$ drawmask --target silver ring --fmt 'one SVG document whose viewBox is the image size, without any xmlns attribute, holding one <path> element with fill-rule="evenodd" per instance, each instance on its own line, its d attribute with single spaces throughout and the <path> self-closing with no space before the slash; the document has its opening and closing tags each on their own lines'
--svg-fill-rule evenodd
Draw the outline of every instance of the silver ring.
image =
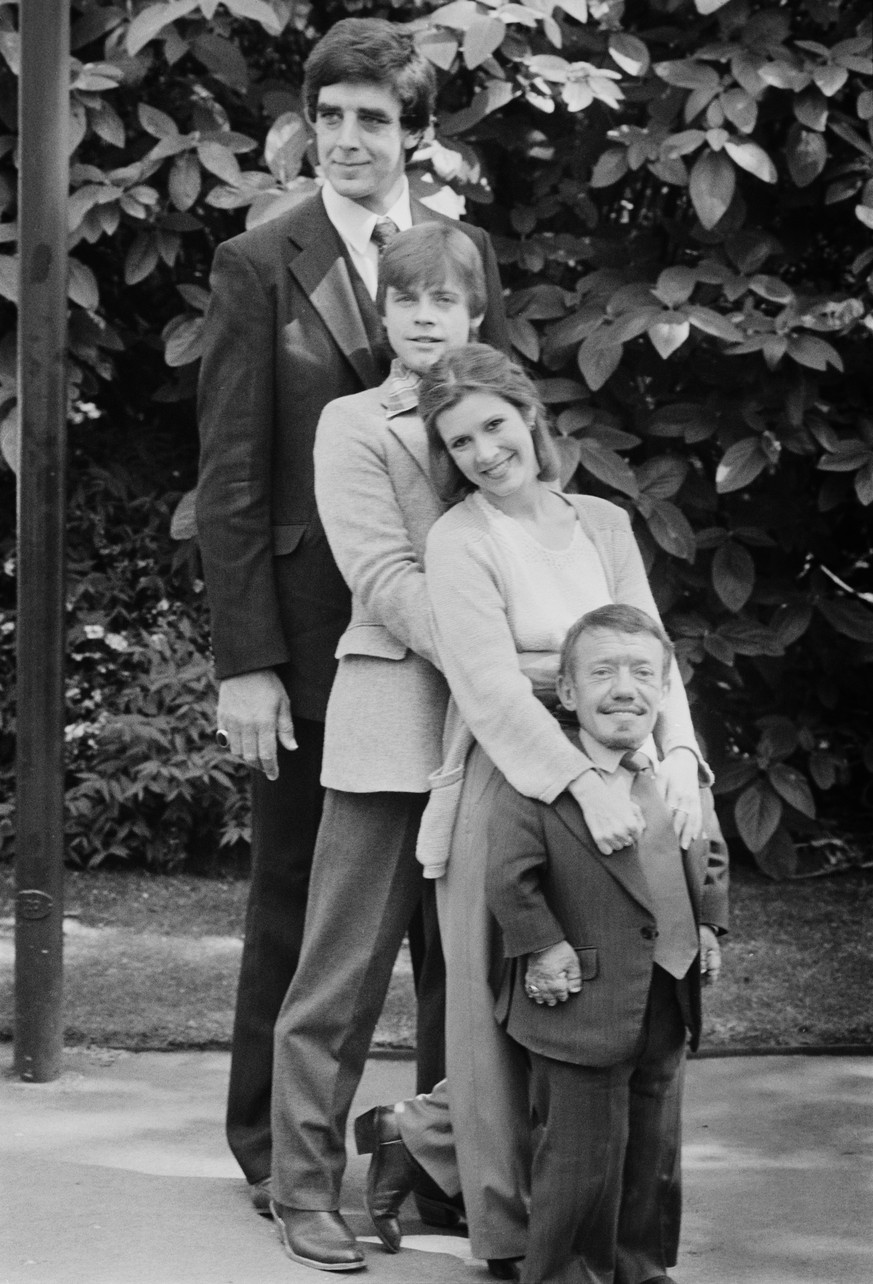
<svg viewBox="0 0 873 1284">
<path fill-rule="evenodd" d="M 689 814 L 687 809 L 679 807 L 674 807 L 672 811 L 683 814 Z"/>
<path fill-rule="evenodd" d="M 230 744 L 228 732 L 223 729 L 218 729 L 215 734 L 215 740 L 219 747 L 223 749 L 228 749 Z"/>
<path fill-rule="evenodd" d="M 539 994 L 540 992 L 539 988 L 534 985 L 528 985 L 526 988 L 528 995 L 532 995 Z"/>
</svg>

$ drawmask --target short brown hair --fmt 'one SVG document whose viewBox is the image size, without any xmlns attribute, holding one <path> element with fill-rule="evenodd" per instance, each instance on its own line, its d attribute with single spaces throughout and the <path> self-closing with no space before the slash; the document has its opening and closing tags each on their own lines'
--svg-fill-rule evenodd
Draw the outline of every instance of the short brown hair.
<svg viewBox="0 0 873 1284">
<path fill-rule="evenodd" d="M 641 609 L 628 604 L 609 604 L 586 613 L 571 626 L 563 642 L 559 661 L 558 678 L 570 678 L 575 650 L 579 638 L 584 634 L 596 631 L 608 631 L 629 634 L 646 632 L 655 637 L 661 644 L 664 650 L 663 681 L 668 678 L 674 654 L 673 644 L 660 622 Z"/>
<path fill-rule="evenodd" d="M 436 75 L 433 67 L 418 49 L 411 31 L 394 22 L 376 18 L 347 18 L 336 22 L 315 46 L 307 59 L 304 70 L 303 97 L 309 119 L 314 122 L 320 89 L 339 83 L 370 83 L 389 89 L 399 100 L 402 126 L 413 133 L 427 129 L 433 115 L 436 95 Z"/>
<path fill-rule="evenodd" d="M 463 475 L 447 451 L 437 426 L 438 417 L 476 392 L 496 395 L 522 412 L 532 413 L 531 433 L 541 481 L 554 481 L 560 478 L 560 460 L 551 435 L 545 410 L 532 382 L 525 372 L 502 351 L 481 343 L 470 343 L 448 353 L 423 377 L 419 389 L 419 410 L 427 432 L 435 476 L 443 498 L 449 502 L 458 500 L 475 488 Z"/>
<path fill-rule="evenodd" d="M 451 280 L 463 288 L 471 318 L 482 317 L 487 306 L 487 292 L 482 258 L 472 239 L 458 227 L 436 222 L 424 222 L 395 235 L 385 248 L 380 263 L 376 303 L 380 316 L 384 316 L 385 300 L 388 287 L 401 291 L 438 290 Z"/>
</svg>

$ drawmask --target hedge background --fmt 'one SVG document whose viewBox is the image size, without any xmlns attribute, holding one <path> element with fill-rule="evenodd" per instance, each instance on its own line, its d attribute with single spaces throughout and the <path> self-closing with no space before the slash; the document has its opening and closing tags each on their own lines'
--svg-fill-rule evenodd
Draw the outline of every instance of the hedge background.
<svg viewBox="0 0 873 1284">
<path fill-rule="evenodd" d="M 587 0 L 307 3 L 290 0 L 73 0 L 70 334 L 69 860 L 85 865 L 110 860 L 205 868 L 247 846 L 243 773 L 213 748 L 207 626 L 190 519 L 197 447 L 193 396 L 211 253 L 223 238 L 286 209 L 316 181 L 299 96 L 302 61 L 330 23 L 351 13 L 411 23 L 441 82 L 437 127 L 414 160 L 415 189 L 489 228 L 499 255 L 517 356 L 531 369 L 554 415 L 569 485 L 610 497 L 630 511 L 719 779 L 719 812 L 733 844 L 775 877 L 861 859 L 873 832 L 873 587 L 870 514 L 873 503 L 873 277 L 873 65 L 868 4 L 828 0 Z M 0 856 L 12 854 L 14 727 L 14 554 L 17 6 L 0 0 L 0 448 Z"/>
</svg>

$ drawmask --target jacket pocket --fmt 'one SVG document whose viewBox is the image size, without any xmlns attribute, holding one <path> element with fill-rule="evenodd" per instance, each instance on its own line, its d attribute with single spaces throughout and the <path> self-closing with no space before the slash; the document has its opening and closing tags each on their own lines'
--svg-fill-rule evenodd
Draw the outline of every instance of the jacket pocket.
<svg viewBox="0 0 873 1284">
<path fill-rule="evenodd" d="M 335 654 L 338 659 L 344 656 L 365 656 L 397 661 L 402 660 L 406 657 L 408 648 L 383 626 L 375 624 L 356 624 L 350 626 L 340 639 Z"/>
<path fill-rule="evenodd" d="M 274 556 L 283 556 L 293 553 L 301 542 L 308 528 L 308 522 L 284 525 L 273 525 L 272 532 L 273 552 Z"/>
<path fill-rule="evenodd" d="M 573 947 L 579 959 L 582 982 L 595 979 L 599 971 L 598 951 L 596 947 Z"/>
</svg>

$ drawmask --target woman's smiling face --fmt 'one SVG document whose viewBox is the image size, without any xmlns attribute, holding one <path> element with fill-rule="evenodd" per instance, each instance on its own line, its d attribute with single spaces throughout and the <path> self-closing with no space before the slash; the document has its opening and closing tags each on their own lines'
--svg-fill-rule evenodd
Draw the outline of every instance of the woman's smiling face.
<svg viewBox="0 0 873 1284">
<path fill-rule="evenodd" d="M 496 394 L 482 391 L 470 393 L 454 406 L 441 412 L 436 421 L 436 427 L 449 454 L 465 478 L 499 506 L 502 500 L 514 496 L 536 482 L 540 471 L 529 424 L 520 409 Z"/>
</svg>

